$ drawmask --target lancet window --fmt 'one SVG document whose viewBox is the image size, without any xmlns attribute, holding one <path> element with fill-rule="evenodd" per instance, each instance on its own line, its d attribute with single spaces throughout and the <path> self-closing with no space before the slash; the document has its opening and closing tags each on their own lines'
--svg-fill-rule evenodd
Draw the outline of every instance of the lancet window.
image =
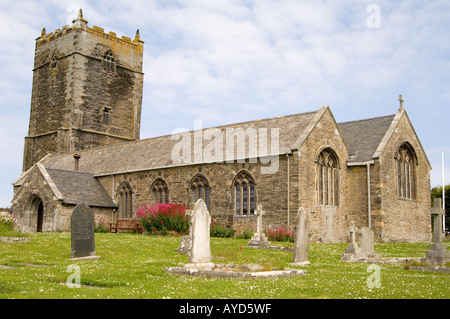
<svg viewBox="0 0 450 319">
<path fill-rule="evenodd" d="M 255 193 L 255 183 L 249 172 L 243 171 L 236 176 L 233 184 L 235 201 L 235 209 L 236 215 L 242 215 L 240 216 L 249 215 L 253 215 L 255 210 L 255 202 L 256 198 Z"/>
<path fill-rule="evenodd" d="M 122 218 L 133 218 L 133 192 L 129 184 L 130 183 L 125 182 L 120 185 L 118 192 L 119 202 L 119 217 Z"/>
<path fill-rule="evenodd" d="M 198 199 L 203 199 L 209 211 L 210 209 L 210 186 L 208 181 L 204 176 L 200 175 L 196 175 L 191 182 L 189 190 L 190 194 L 190 203 L 196 203 Z"/>
<path fill-rule="evenodd" d="M 151 191 L 153 195 L 153 200 L 156 202 L 165 204 L 169 203 L 169 192 L 167 184 L 163 179 L 159 178 L 155 180 L 153 184 L 152 183 Z"/>
<path fill-rule="evenodd" d="M 399 149 L 396 156 L 397 175 L 398 197 L 405 199 L 415 199 L 415 161 L 414 152 L 408 143 L 404 143 Z"/>
<path fill-rule="evenodd" d="M 334 151 L 329 148 L 325 148 L 327 149 L 322 150 L 318 157 L 317 162 L 317 182 L 318 200 L 321 205 L 335 206 L 339 206 L 339 170 L 338 159 Z"/>
</svg>

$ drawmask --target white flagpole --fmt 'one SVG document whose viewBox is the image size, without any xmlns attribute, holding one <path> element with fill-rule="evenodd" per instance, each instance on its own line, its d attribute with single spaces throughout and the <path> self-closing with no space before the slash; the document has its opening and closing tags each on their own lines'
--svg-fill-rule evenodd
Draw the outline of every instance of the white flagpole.
<svg viewBox="0 0 450 319">
<path fill-rule="evenodd" d="M 442 183 L 443 187 L 442 194 L 442 201 L 444 212 L 442 224 L 444 235 L 445 237 L 445 180 L 444 159 L 444 151 L 442 151 Z"/>
</svg>

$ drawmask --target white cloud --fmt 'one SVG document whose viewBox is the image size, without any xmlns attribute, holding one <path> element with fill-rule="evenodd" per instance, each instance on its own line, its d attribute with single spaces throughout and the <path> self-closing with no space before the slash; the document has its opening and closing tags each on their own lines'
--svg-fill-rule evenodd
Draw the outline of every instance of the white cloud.
<svg viewBox="0 0 450 319">
<path fill-rule="evenodd" d="M 450 115 L 446 107 L 450 102 L 447 87 L 450 80 L 450 49 L 448 21 L 450 5 L 447 1 L 377 1 L 381 11 L 381 28 L 369 29 L 366 23 L 370 1 L 223 0 L 137 1 L 112 0 L 91 2 L 74 0 L 62 1 L 53 0 L 33 1 L 3 1 L 0 5 L 0 41 L 9 45 L 0 47 L 0 119 L 4 125 L 9 119 L 2 115 L 18 117 L 27 122 L 30 102 L 34 48 L 34 40 L 45 26 L 48 33 L 62 27 L 80 6 L 90 26 L 96 25 L 125 36 L 132 37 L 137 28 L 145 42 L 144 73 L 144 97 L 141 138 L 170 133 L 176 127 L 192 127 L 194 119 L 202 119 L 205 127 L 241 121 L 313 110 L 329 104 L 338 121 L 349 120 L 394 113 L 398 107 L 397 96 L 404 93 L 405 105 L 426 149 L 445 147 L 450 144 L 440 136 L 450 135 L 444 119 Z M 20 125 L 21 129 L 6 134 L 10 139 L 22 142 L 27 132 L 26 125 Z M 22 163 L 21 152 L 16 152 L 15 162 Z M 18 166 L 9 166 L 0 160 L 0 165 L 11 170 Z M 2 140 L 4 150 L 11 146 L 7 141 Z M 437 155 L 433 153 L 429 156 L 432 163 Z M 436 127 L 442 123 L 438 137 Z"/>
</svg>

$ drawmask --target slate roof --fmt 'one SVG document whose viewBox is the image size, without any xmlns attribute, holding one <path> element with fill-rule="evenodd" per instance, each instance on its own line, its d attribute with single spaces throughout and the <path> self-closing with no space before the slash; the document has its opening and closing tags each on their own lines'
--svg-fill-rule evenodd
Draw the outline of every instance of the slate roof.
<svg viewBox="0 0 450 319">
<path fill-rule="evenodd" d="M 338 123 L 339 128 L 344 139 L 348 147 L 349 155 L 349 162 L 363 162 L 372 160 L 377 149 L 394 119 L 395 115 L 386 116 L 349 122 Z"/>
<path fill-rule="evenodd" d="M 103 207 L 109 207 L 116 208 L 115 204 L 107 192 L 97 179 L 90 173 L 46 168 L 46 170 L 52 180 L 63 197 L 63 203 L 68 204 L 73 204 L 75 205 L 83 202 L 90 206 Z"/>
<path fill-rule="evenodd" d="M 98 176 L 150 169 L 166 168 L 185 165 L 207 163 L 207 161 L 194 162 L 194 141 L 195 131 L 189 132 L 191 139 L 191 161 L 187 163 L 174 162 L 171 152 L 182 139 L 172 139 L 172 135 L 169 135 L 95 148 L 87 150 L 45 157 L 41 162 L 46 168 L 73 170 L 74 166 L 73 154 L 77 153 L 81 155 L 79 170 Z M 236 129 L 248 130 L 250 127 L 256 130 L 267 129 L 268 133 L 267 151 L 271 154 L 270 137 L 270 128 L 279 128 L 279 148 L 275 155 L 290 153 L 294 149 L 298 149 L 301 144 L 315 125 L 320 116 L 329 107 L 323 107 L 317 111 L 259 120 L 246 122 L 212 128 L 219 131 L 224 138 L 223 149 L 223 154 L 228 156 L 226 150 L 228 141 L 224 141 L 227 130 Z M 347 145 L 349 152 L 348 162 L 364 162 L 372 160 L 376 151 L 386 134 L 396 115 L 391 115 L 375 118 L 348 122 L 338 123 L 339 129 Z M 235 146 L 234 157 L 223 158 L 224 161 L 228 159 L 238 159 Z M 248 139 L 246 139 L 246 157 L 249 157 Z M 203 150 L 211 141 L 203 140 Z M 203 129 L 203 134 L 208 130 Z"/>
<path fill-rule="evenodd" d="M 182 139 L 172 140 L 172 134 L 159 137 L 95 148 L 83 151 L 78 151 L 73 153 L 50 156 L 40 162 L 46 167 L 58 169 L 73 170 L 74 166 L 74 160 L 73 156 L 76 152 L 82 156 L 79 162 L 79 170 L 92 173 L 96 176 L 131 171 L 171 167 L 183 165 L 206 163 L 207 162 L 193 162 L 195 154 L 191 153 L 191 163 L 178 163 L 173 161 L 171 152 Z M 261 129 L 267 129 L 267 151 L 272 155 L 285 154 L 292 151 L 292 147 L 301 143 L 302 134 L 310 128 L 318 114 L 325 111 L 328 107 L 323 107 L 318 111 L 246 122 L 212 128 L 221 132 L 224 140 L 223 146 L 224 162 L 228 159 L 237 159 L 236 144 L 235 149 L 231 157 L 224 157 L 229 155 L 226 151 L 228 141 L 225 138 L 227 130 L 238 129 L 247 130 L 252 127 L 257 133 Z M 279 148 L 276 154 L 272 154 L 270 142 L 272 128 L 279 128 Z M 194 139 L 195 131 L 191 131 L 191 150 L 194 150 Z M 246 155 L 250 154 L 248 144 L 248 139 L 246 139 Z M 203 150 L 211 141 L 203 140 Z M 203 129 L 204 134 L 207 129 Z"/>
</svg>

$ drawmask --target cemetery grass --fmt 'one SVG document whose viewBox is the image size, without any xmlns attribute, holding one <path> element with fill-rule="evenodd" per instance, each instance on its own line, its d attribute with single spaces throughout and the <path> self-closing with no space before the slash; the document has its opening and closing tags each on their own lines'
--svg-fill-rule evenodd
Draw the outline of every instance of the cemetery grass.
<svg viewBox="0 0 450 319">
<path fill-rule="evenodd" d="M 271 299 L 323 298 L 342 299 L 366 298 L 370 299 L 441 298 L 450 299 L 450 274 L 405 270 L 402 265 L 379 265 L 380 288 L 372 287 L 367 282 L 373 271 L 368 270 L 368 264 L 341 262 L 340 257 L 348 244 L 309 244 L 309 259 L 311 265 L 300 267 L 291 267 L 292 252 L 273 250 L 247 248 L 248 239 L 211 238 L 212 261 L 217 264 L 244 264 L 253 263 L 262 265 L 268 270 L 292 268 L 306 269 L 307 273 L 304 277 L 250 280 L 208 279 L 184 277 L 167 274 L 164 269 L 168 267 L 175 267 L 188 262 L 188 256 L 179 254 L 177 250 L 181 237 L 167 237 L 126 234 L 95 233 L 96 253 L 101 259 L 77 261 L 70 260 L 70 233 L 37 233 L 32 235 L 29 243 L 0 244 L 0 265 L 13 268 L 0 267 L 0 298 L 37 299 L 105 299 L 109 298 L 118 299 L 134 298 L 159 299 L 169 298 L 178 299 L 238 299 L 242 298 Z M 423 257 L 430 244 L 422 243 L 375 243 L 375 252 L 382 257 Z M 73 273 L 73 265 L 79 266 L 81 288 L 71 288 L 66 285 L 67 280 Z M 282 246 L 292 246 L 292 243 L 273 243 Z"/>
</svg>

